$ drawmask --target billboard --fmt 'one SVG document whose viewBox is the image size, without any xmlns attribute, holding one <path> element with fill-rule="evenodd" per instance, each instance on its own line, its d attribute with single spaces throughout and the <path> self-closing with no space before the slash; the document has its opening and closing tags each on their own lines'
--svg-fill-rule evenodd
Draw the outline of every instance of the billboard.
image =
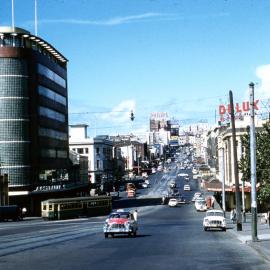
<svg viewBox="0 0 270 270">
<path fill-rule="evenodd" d="M 150 116 L 150 119 L 153 120 L 159 121 L 164 120 L 168 120 L 169 116 L 168 118 L 168 113 L 166 112 L 152 112 Z"/>
</svg>

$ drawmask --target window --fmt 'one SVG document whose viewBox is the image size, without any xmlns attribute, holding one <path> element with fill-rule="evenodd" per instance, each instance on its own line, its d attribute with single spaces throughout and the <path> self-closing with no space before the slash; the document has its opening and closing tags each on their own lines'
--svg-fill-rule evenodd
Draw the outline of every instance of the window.
<svg viewBox="0 0 270 270">
<path fill-rule="evenodd" d="M 45 117 L 53 119 L 61 122 L 65 122 L 65 115 L 61 113 L 57 112 L 54 110 L 41 106 L 39 108 L 39 113 L 41 116 L 45 116 Z"/>
<path fill-rule="evenodd" d="M 85 153 L 88 154 L 89 152 L 88 148 L 85 148 Z"/>
<path fill-rule="evenodd" d="M 100 151 L 99 147 L 96 147 L 96 154 L 99 154 L 100 152 Z"/>
<path fill-rule="evenodd" d="M 43 128 L 39 128 L 39 136 L 42 136 L 51 138 L 59 140 L 63 140 L 63 141 L 67 140 L 67 134 L 63 132 L 62 132 L 52 129 Z"/>
<path fill-rule="evenodd" d="M 100 165 L 100 161 L 98 160 L 96 161 L 96 165 L 97 171 L 99 169 Z"/>
<path fill-rule="evenodd" d="M 45 66 L 41 64 L 38 64 L 38 72 L 39 74 L 44 76 L 53 81 L 59 85 L 65 88 L 66 88 L 66 83 L 65 79 L 64 79 L 60 76 Z"/>
<path fill-rule="evenodd" d="M 38 93 L 41 95 L 54 101 L 60 103 L 64 105 L 66 105 L 67 101 L 66 103 L 66 97 L 63 96 L 59 94 L 48 88 L 44 87 L 40 85 L 38 87 Z"/>
<path fill-rule="evenodd" d="M 56 150 L 52 149 L 41 149 L 41 157 L 48 158 L 56 158 Z"/>
<path fill-rule="evenodd" d="M 82 154 L 83 154 L 83 148 L 78 148 L 77 151 L 77 153 Z"/>
<path fill-rule="evenodd" d="M 67 151 L 62 150 L 58 150 L 57 153 L 57 157 L 60 158 L 67 158 Z"/>
</svg>

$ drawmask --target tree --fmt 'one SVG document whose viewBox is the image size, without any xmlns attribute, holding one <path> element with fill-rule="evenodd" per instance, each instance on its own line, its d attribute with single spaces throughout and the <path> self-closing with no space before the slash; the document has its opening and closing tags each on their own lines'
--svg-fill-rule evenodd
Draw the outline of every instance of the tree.
<svg viewBox="0 0 270 270">
<path fill-rule="evenodd" d="M 258 130 L 256 136 L 256 162 L 257 178 L 257 182 L 260 183 L 260 188 L 258 192 L 258 199 L 261 204 L 266 206 L 270 201 L 270 123 L 269 121 L 263 125 L 262 129 Z M 244 149 L 244 153 L 240 161 L 239 166 L 240 171 L 243 173 L 243 177 L 245 181 L 250 180 L 250 140 L 249 133 L 241 137 L 241 141 Z"/>
</svg>

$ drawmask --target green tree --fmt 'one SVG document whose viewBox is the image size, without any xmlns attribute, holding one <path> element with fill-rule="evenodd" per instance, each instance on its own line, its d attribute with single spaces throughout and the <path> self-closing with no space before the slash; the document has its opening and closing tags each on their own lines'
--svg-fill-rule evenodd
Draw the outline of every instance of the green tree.
<svg viewBox="0 0 270 270">
<path fill-rule="evenodd" d="M 257 182 L 260 183 L 260 188 L 258 192 L 258 196 L 259 202 L 263 205 L 268 206 L 270 203 L 270 122 L 267 122 L 256 134 L 256 162 L 257 178 Z M 244 180 L 249 181 L 250 179 L 250 139 L 249 134 L 245 134 L 241 138 L 242 145 L 244 149 L 244 153 L 241 159 L 239 164 L 239 168 L 243 175 Z"/>
</svg>

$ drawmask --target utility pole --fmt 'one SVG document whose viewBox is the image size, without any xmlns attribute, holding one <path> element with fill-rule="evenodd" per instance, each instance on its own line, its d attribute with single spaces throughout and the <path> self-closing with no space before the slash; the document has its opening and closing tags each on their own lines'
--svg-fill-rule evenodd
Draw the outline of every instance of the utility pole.
<svg viewBox="0 0 270 270">
<path fill-rule="evenodd" d="M 256 137 L 254 119 L 254 83 L 251 82 L 249 85 L 250 103 L 250 149 L 251 179 L 251 206 L 252 220 L 251 224 L 252 228 L 251 227 L 252 233 L 252 240 L 253 242 L 258 241 L 257 232 L 257 205 L 256 184 L 257 181 L 256 176 Z"/>
<path fill-rule="evenodd" d="M 224 149 L 223 147 L 220 149 L 221 153 L 220 158 L 221 172 L 222 188 L 222 208 L 225 214 L 226 212 L 225 195 L 225 181 L 224 160 Z"/>
<path fill-rule="evenodd" d="M 235 189 L 236 209 L 236 215 L 237 231 L 242 231 L 242 224 L 241 215 L 240 200 L 239 181 L 238 167 L 237 150 L 236 138 L 235 121 L 234 109 L 233 96 L 232 91 L 229 91 L 230 103 L 231 118 L 232 132 L 233 155 L 234 159 L 234 169 L 235 185 Z"/>
</svg>

